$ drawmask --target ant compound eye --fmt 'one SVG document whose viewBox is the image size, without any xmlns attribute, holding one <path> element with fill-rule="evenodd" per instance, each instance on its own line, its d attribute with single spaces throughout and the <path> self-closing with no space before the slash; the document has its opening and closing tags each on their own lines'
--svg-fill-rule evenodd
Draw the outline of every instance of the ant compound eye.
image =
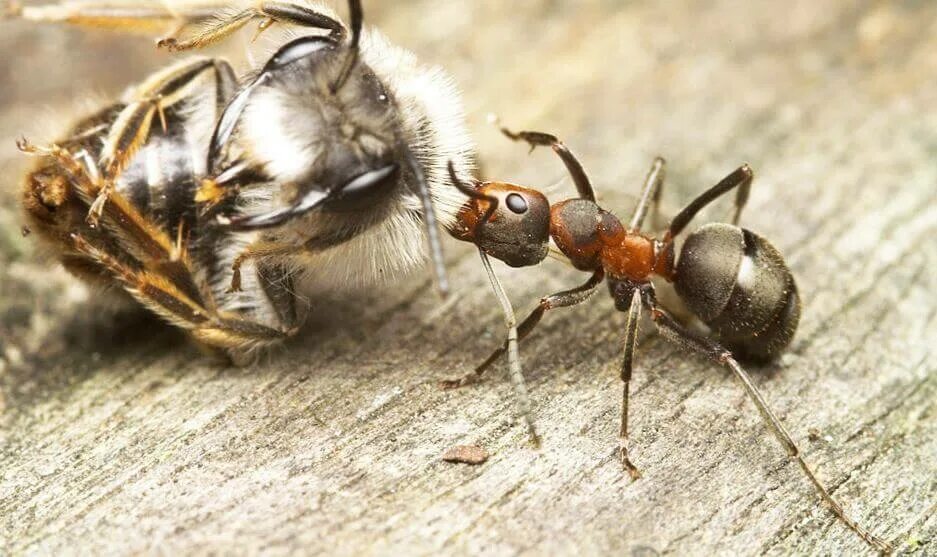
<svg viewBox="0 0 937 557">
<path fill-rule="evenodd" d="M 540 192 L 512 184 L 487 182 L 478 189 L 481 199 L 476 198 L 475 209 L 467 221 L 468 226 L 474 228 L 471 240 L 489 256 L 502 261 L 511 267 L 524 267 L 538 264 L 545 258 L 549 250 L 550 230 L 550 206 L 546 197 Z M 495 210 L 486 199 L 498 202 Z"/>
<path fill-rule="evenodd" d="M 511 193 L 506 198 L 506 205 L 511 211 L 517 214 L 525 214 L 528 210 L 528 205 L 526 200 L 520 195 L 516 193 Z"/>
</svg>

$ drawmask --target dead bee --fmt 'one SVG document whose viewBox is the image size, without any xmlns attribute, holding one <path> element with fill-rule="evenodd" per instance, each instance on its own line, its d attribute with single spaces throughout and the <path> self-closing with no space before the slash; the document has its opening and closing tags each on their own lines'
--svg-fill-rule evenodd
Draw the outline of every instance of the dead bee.
<svg viewBox="0 0 937 557">
<path fill-rule="evenodd" d="M 568 168 L 580 197 L 553 204 L 538 190 L 501 182 L 487 182 L 471 186 L 462 182 L 452 166 L 451 180 L 469 197 L 459 214 L 453 236 L 476 245 L 504 314 L 508 331 L 505 343 L 467 377 L 443 383 L 446 388 L 458 387 L 478 380 L 487 368 L 506 352 L 520 409 L 533 442 L 539 445 L 518 353 L 518 343 L 533 330 L 547 311 L 584 303 L 606 279 L 617 310 L 627 313 L 621 379 L 623 383 L 618 455 L 624 468 L 637 480 L 641 475 L 628 456 L 629 389 L 641 311 L 648 312 L 659 333 L 670 342 L 728 368 L 736 377 L 791 460 L 797 463 L 836 517 L 877 550 L 890 551 L 891 546 L 849 518 L 802 457 L 801 452 L 736 357 L 765 361 L 776 358 L 791 342 L 800 318 L 800 300 L 794 278 L 778 250 L 762 237 L 737 225 L 750 191 L 753 173 L 745 164 L 693 200 L 672 219 L 662 238 L 656 239 L 641 232 L 648 211 L 658 207 L 664 176 L 664 160 L 657 159 L 649 172 L 639 201 L 627 226 L 597 204 L 592 186 L 581 164 L 557 137 L 539 132 L 514 132 L 501 128 L 509 138 L 530 143 L 531 147 L 551 146 Z M 491 266 L 489 255 L 515 267 L 536 266 L 548 255 L 551 240 L 574 268 L 591 274 L 579 287 L 545 296 L 531 314 L 517 325 L 512 306 Z M 690 235 L 676 258 L 675 240 L 705 206 L 735 189 L 736 195 L 732 224 L 708 223 Z M 710 329 L 711 335 L 698 334 L 677 320 L 660 302 L 651 279 L 654 275 L 672 283 L 687 308 Z"/>
<path fill-rule="evenodd" d="M 160 71 L 126 93 L 122 100 L 79 120 L 63 138 L 47 148 L 20 141 L 20 148 L 41 158 L 27 177 L 22 198 L 30 229 L 53 246 L 66 269 L 97 284 L 119 285 L 139 302 L 208 345 L 237 356 L 293 335 L 308 313 L 303 301 L 323 287 L 359 286 L 408 271 L 424 259 L 424 236 L 428 241 L 440 290 L 447 288 L 436 221 L 451 227 L 461 200 L 446 171 L 446 160 L 454 160 L 457 175 L 469 176 L 474 153 L 465 128 L 458 91 L 439 69 L 425 66 L 374 30 L 362 30 L 363 10 L 359 0 L 349 0 L 350 26 L 344 25 L 324 7 L 298 2 L 251 2 L 243 8 L 206 10 L 203 6 L 171 14 L 161 7 L 88 2 L 14 8 L 14 17 L 129 30 L 177 21 L 177 32 L 158 43 L 172 51 L 196 49 L 222 40 L 255 20 L 260 32 L 277 23 L 316 31 L 285 43 L 258 70 L 239 76 L 225 59 L 200 57 L 185 60 Z"/>
</svg>

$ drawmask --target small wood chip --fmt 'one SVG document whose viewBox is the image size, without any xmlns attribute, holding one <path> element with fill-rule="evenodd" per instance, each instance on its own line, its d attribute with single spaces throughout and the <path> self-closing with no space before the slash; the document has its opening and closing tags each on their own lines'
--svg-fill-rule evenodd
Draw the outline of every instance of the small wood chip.
<svg viewBox="0 0 937 557">
<path fill-rule="evenodd" d="M 446 462 L 461 463 L 473 465 L 480 465 L 487 461 L 490 455 L 487 450 L 482 447 L 469 445 L 458 445 L 450 448 L 444 452 L 441 458 Z"/>
</svg>

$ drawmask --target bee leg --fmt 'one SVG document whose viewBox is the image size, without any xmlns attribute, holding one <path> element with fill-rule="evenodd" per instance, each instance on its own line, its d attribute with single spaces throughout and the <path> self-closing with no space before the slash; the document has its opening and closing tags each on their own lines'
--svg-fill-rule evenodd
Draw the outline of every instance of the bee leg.
<svg viewBox="0 0 937 557">
<path fill-rule="evenodd" d="M 200 28 L 189 38 L 179 38 L 175 34 L 159 40 L 157 44 L 172 51 L 178 51 L 203 48 L 221 41 L 244 27 L 253 20 L 261 20 L 257 35 L 275 23 L 281 23 L 327 30 L 337 40 L 342 40 L 347 33 L 345 28 L 340 22 L 329 16 L 298 3 L 290 2 L 257 2 L 255 6 L 227 14 L 222 14 Z"/>
<path fill-rule="evenodd" d="M 158 117 L 164 134 L 166 130 L 165 111 L 172 108 L 202 88 L 201 78 L 214 74 L 216 87 L 224 87 L 226 82 L 233 82 L 233 72 L 226 62 L 210 59 L 200 59 L 171 66 L 153 75 L 133 91 L 130 102 L 123 109 L 111 127 L 105 140 L 98 164 L 101 174 L 97 197 L 93 202 L 88 216 L 90 225 L 95 227 L 120 175 L 149 137 L 154 118 Z"/>
<path fill-rule="evenodd" d="M 518 342 L 527 337 L 540 321 L 547 311 L 554 309 L 573 306 L 585 302 L 595 293 L 597 287 L 604 279 L 604 271 L 598 270 L 583 284 L 575 288 L 559 292 L 543 297 L 536 308 L 524 319 L 518 327 Z M 441 382 L 442 388 L 447 389 L 459 388 L 479 381 L 486 370 L 509 349 L 506 343 L 493 351 L 491 355 L 471 373 L 460 378 Z"/>
<path fill-rule="evenodd" d="M 281 341 L 295 333 L 295 328 L 280 330 L 243 318 L 218 312 L 195 301 L 178 289 L 165 276 L 143 269 L 137 269 L 90 241 L 80 234 L 74 233 L 71 237 L 74 248 L 79 252 L 96 261 L 110 272 L 137 301 L 173 324 L 187 330 L 199 341 L 207 345 L 241 353 L 248 352 Z"/>
<path fill-rule="evenodd" d="M 303 248 L 290 244 L 260 240 L 250 245 L 235 258 L 232 264 L 232 277 L 230 286 L 228 292 L 237 292 L 241 291 L 241 268 L 246 261 L 268 257 L 283 256 L 301 252 Z"/>
<path fill-rule="evenodd" d="M 91 28 L 100 28 L 117 31 L 150 34 L 164 33 L 170 26 L 183 27 L 204 22 L 216 14 L 226 4 L 220 1 L 215 9 L 204 5 L 179 11 L 172 10 L 160 2 L 142 2 L 136 5 L 117 6 L 112 3 L 100 2 L 73 2 L 69 1 L 37 6 L 23 6 L 19 1 L 9 2 L 4 17 L 16 18 L 39 23 L 62 23 Z"/>
<path fill-rule="evenodd" d="M 204 303 L 205 296 L 195 283 L 185 247 L 181 242 L 172 240 L 160 229 L 152 224 L 130 203 L 122 196 L 113 191 L 103 209 L 100 226 L 83 231 L 84 236 L 93 233 L 95 237 L 108 238 L 119 246 L 118 250 L 137 261 L 148 271 L 162 276 L 178 290 L 197 303 Z M 49 157 L 54 163 L 43 171 L 32 175 L 24 204 L 33 218 L 45 223 L 59 219 L 58 213 L 70 214 L 87 208 L 98 195 L 99 182 L 94 161 L 83 151 L 72 153 L 58 146 L 37 147 L 23 140 L 18 145 L 25 153 Z M 87 224 L 68 217 L 69 221 L 58 223 L 60 230 L 54 241 L 60 245 L 71 245 L 70 232 L 81 229 Z M 51 203 L 55 206 L 68 205 L 69 212 L 44 209 Z M 101 241 L 90 241 L 100 247 Z"/>
</svg>

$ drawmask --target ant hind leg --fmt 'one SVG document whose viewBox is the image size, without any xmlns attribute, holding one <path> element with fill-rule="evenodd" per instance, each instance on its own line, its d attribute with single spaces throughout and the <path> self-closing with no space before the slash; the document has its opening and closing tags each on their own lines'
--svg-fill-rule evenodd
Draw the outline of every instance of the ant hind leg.
<svg viewBox="0 0 937 557">
<path fill-rule="evenodd" d="M 871 546 L 882 552 L 890 553 L 893 549 L 888 542 L 874 535 L 845 514 L 841 504 L 834 499 L 827 488 L 818 478 L 803 458 L 799 449 L 779 419 L 771 409 L 764 397 L 754 384 L 748 374 L 738 363 L 732 353 L 710 338 L 696 334 L 682 326 L 652 299 L 648 303 L 652 319 L 662 336 L 687 350 L 703 355 L 712 361 L 725 367 L 735 375 L 758 410 L 768 428 L 784 448 L 790 459 L 796 461 L 823 501 L 827 503 L 837 518 Z"/>
<path fill-rule="evenodd" d="M 743 165 L 712 187 L 701 194 L 677 214 L 671 222 L 666 237 L 671 239 L 679 235 L 696 215 L 704 208 L 712 202 L 733 189 L 738 188 L 736 196 L 735 211 L 732 223 L 737 224 L 743 209 L 747 201 L 754 174 L 748 165 Z"/>
</svg>

